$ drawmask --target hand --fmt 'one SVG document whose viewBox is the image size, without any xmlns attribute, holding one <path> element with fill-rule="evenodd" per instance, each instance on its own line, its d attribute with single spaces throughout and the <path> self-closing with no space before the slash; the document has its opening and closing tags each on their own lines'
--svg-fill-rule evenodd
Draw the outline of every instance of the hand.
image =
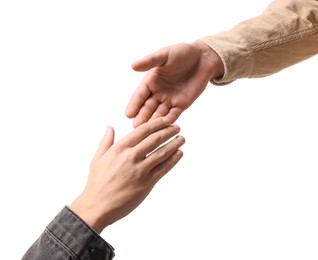
<svg viewBox="0 0 318 260">
<path fill-rule="evenodd" d="M 99 233 L 107 226 L 124 217 L 132 211 L 142 202 L 152 189 L 157 182 L 171 169 L 176 165 L 183 155 L 179 148 L 186 142 L 182 136 L 178 136 L 169 141 L 168 140 L 177 134 L 181 130 L 177 125 L 171 125 L 165 118 L 160 118 L 139 126 L 124 138 L 114 144 L 114 132 L 113 128 L 109 127 L 97 150 L 95 155 L 92 160 L 88 180 L 85 188 L 83 192 L 69 207 Z"/>
<path fill-rule="evenodd" d="M 181 114 L 185 110 L 197 99 L 204 90 L 210 80 L 224 74 L 224 69 L 223 64 L 220 58 L 212 49 L 202 42 L 198 41 L 192 44 L 181 43 L 166 47 L 155 52 L 132 64 L 132 68 L 137 71 L 148 71 L 141 83 L 132 96 L 129 102 L 126 111 L 127 118 L 134 118 L 133 125 L 136 127 L 145 122 L 152 119 L 165 116 L 172 124 Z"/>
</svg>

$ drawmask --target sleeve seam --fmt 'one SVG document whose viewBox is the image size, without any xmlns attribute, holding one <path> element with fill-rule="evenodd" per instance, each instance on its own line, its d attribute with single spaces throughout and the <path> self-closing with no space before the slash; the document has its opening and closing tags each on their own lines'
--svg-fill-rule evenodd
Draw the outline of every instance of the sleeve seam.
<svg viewBox="0 0 318 260">
<path fill-rule="evenodd" d="M 77 260 L 79 260 L 79 259 L 75 253 L 60 240 L 47 228 L 46 227 L 46 231 L 51 238 L 55 241 L 56 241 L 56 243 L 63 247 L 63 248 L 69 252 L 69 254 Z"/>
<path fill-rule="evenodd" d="M 267 48 L 276 46 L 287 43 L 293 40 L 297 40 L 304 36 L 309 36 L 315 33 L 317 33 L 318 29 L 318 26 L 313 26 L 315 27 L 308 28 L 298 31 L 297 31 L 292 34 L 284 36 L 271 40 L 266 41 L 258 44 L 252 44 L 251 46 L 251 50 L 254 52 L 256 52 Z"/>
<path fill-rule="evenodd" d="M 106 243 L 106 244 L 110 249 L 114 250 L 114 248 L 108 243 L 99 235 L 97 234 L 95 230 L 84 221 L 74 212 L 67 206 L 64 207 L 67 209 L 71 214 L 72 212 L 73 217 L 74 217 L 78 220 L 87 228 L 91 231 L 96 239 L 102 243 Z"/>
</svg>

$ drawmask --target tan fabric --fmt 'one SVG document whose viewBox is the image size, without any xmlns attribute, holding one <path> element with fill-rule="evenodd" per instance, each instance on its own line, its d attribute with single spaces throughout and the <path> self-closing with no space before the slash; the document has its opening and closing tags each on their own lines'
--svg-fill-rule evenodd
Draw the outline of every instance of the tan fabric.
<svg viewBox="0 0 318 260">
<path fill-rule="evenodd" d="M 214 35 L 205 37 L 201 40 L 218 53 L 224 63 L 225 69 L 225 73 L 221 79 L 211 79 L 212 83 L 218 85 L 227 84 L 239 78 L 247 78 L 262 77 L 270 75 L 310 57 L 318 53 L 318 0 L 276 0 L 269 5 L 260 16 L 245 21 L 237 25 L 230 30 Z"/>
</svg>

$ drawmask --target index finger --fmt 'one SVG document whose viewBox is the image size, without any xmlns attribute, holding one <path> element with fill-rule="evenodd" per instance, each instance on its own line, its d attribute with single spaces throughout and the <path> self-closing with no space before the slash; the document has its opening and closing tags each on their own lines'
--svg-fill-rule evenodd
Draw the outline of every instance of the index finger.
<svg viewBox="0 0 318 260">
<path fill-rule="evenodd" d="M 125 110 L 126 115 L 128 118 L 132 118 L 136 116 L 143 105 L 148 98 L 151 94 L 151 93 L 148 87 L 144 86 L 144 85 L 142 82 L 141 85 L 135 90 L 130 99 L 126 108 L 126 112 Z"/>
</svg>

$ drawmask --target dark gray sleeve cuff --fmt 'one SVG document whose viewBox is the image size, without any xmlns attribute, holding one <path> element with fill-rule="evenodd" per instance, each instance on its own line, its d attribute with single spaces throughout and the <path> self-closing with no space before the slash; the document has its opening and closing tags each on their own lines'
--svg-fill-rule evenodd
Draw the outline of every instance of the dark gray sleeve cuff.
<svg viewBox="0 0 318 260">
<path fill-rule="evenodd" d="M 23 258 L 23 260 L 36 259 L 56 260 L 59 259 L 86 260 L 111 260 L 114 256 L 114 248 L 104 240 L 88 225 L 78 216 L 67 207 L 64 207 L 48 226 L 38 240 L 36 241 Z"/>
</svg>

